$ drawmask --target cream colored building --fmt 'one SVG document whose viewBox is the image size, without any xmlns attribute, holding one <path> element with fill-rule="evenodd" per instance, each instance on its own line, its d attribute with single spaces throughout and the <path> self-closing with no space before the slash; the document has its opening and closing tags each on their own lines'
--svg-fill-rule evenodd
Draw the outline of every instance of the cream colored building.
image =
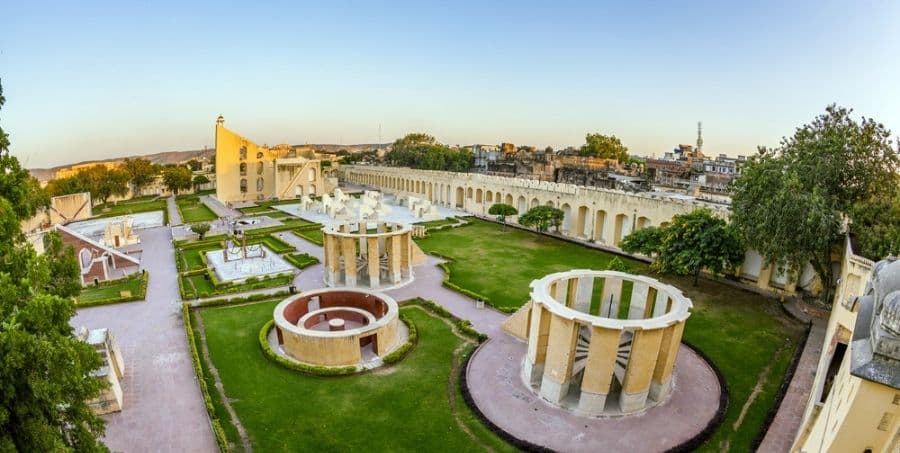
<svg viewBox="0 0 900 453">
<path fill-rule="evenodd" d="M 544 205 L 556 207 L 563 211 L 565 217 L 559 231 L 564 236 L 616 248 L 622 239 L 632 231 L 651 226 L 665 226 L 676 215 L 689 212 L 698 207 L 706 207 L 722 217 L 729 217 L 730 211 L 727 205 L 703 202 L 689 197 L 650 192 L 632 192 L 474 173 L 462 173 L 391 167 L 356 165 L 342 165 L 338 170 L 342 180 L 375 187 L 382 191 L 399 195 L 423 198 L 437 205 L 455 208 L 475 215 L 487 215 L 491 204 L 502 203 L 512 205 L 521 214 L 533 207 Z M 741 280 L 769 294 L 793 294 L 799 287 L 815 294 L 820 286 L 812 266 L 806 265 L 797 276 L 780 271 L 755 251 L 749 250 L 737 273 Z M 510 216 L 506 221 L 517 222 L 517 216 Z"/>
<path fill-rule="evenodd" d="M 81 172 L 96 166 L 103 166 L 111 170 L 119 168 L 124 163 L 121 161 L 110 161 L 108 162 L 94 162 L 74 165 L 57 170 L 54 175 L 54 179 L 59 179 L 73 176 Z"/>
<path fill-rule="evenodd" d="M 219 116 L 216 123 L 215 135 L 216 147 L 216 197 L 224 203 L 259 201 L 270 199 L 284 199 L 299 198 L 304 195 L 315 196 L 328 192 L 333 189 L 336 183 L 323 177 L 321 161 L 302 156 L 302 152 L 289 145 L 261 146 L 226 128 L 223 117 Z"/>
<path fill-rule="evenodd" d="M 900 322 L 900 261 L 884 261 L 876 263 L 854 254 L 849 238 L 846 242 L 840 281 L 827 327 L 824 345 L 800 428 L 792 448 L 796 452 L 900 452 Z"/>
</svg>

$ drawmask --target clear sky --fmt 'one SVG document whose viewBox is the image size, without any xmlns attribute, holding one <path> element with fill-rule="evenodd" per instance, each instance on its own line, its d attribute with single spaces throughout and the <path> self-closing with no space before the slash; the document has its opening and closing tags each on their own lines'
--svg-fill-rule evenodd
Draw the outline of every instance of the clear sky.
<svg viewBox="0 0 900 453">
<path fill-rule="evenodd" d="M 614 133 L 637 155 L 661 154 L 678 144 L 695 142 L 697 121 L 703 121 L 706 153 L 749 154 L 759 145 L 773 145 L 834 102 L 854 108 L 858 114 L 874 117 L 900 134 L 900 1 L 626 2 L 440 2 L 317 2 L 305 5 L 283 2 L 46 2 L 28 0 L 5 2 L 0 19 L 0 73 L 7 102 L 0 115 L 0 124 L 11 136 L 13 153 L 33 168 L 96 158 L 213 146 L 214 119 L 221 113 L 229 127 L 259 143 L 370 143 L 378 140 L 379 123 L 385 143 L 413 130 L 429 132 L 445 144 L 510 143 L 560 147 L 582 144 L 586 132 Z"/>
</svg>

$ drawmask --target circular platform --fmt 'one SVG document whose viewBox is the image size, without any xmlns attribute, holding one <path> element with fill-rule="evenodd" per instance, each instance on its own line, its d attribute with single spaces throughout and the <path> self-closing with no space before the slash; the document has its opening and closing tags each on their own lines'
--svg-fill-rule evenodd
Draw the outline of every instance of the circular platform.
<svg viewBox="0 0 900 453">
<path fill-rule="evenodd" d="M 526 344 L 508 335 L 499 335 L 481 346 L 471 358 L 466 371 L 466 385 L 472 400 L 484 417 L 511 437 L 556 451 L 573 452 L 622 451 L 664 451 L 680 446 L 701 432 L 714 420 L 719 409 L 721 389 L 717 375 L 711 364 L 692 349 L 682 344 L 677 357 L 671 394 L 663 403 L 632 415 L 617 417 L 588 416 L 580 415 L 547 402 L 525 385 L 520 372 Z"/>
</svg>

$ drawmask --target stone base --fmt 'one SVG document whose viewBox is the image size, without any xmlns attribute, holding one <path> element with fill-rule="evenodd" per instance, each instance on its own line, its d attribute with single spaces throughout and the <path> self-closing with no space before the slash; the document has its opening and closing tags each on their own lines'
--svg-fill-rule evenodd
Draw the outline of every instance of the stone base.
<svg viewBox="0 0 900 453">
<path fill-rule="evenodd" d="M 540 386 L 540 395 L 544 398 L 553 403 L 558 404 L 562 402 L 568 393 L 569 387 L 569 382 L 558 383 L 551 378 L 545 375 L 542 380 Z"/>
<path fill-rule="evenodd" d="M 658 402 L 662 400 L 668 396 L 671 390 L 672 385 L 672 381 L 671 376 L 667 381 L 661 384 L 654 381 L 651 381 L 649 392 L 649 397 L 653 400 Z"/>
<path fill-rule="evenodd" d="M 578 409 L 583 412 L 589 415 L 600 415 L 604 413 L 605 405 L 606 407 L 607 394 L 595 394 L 582 391 L 580 396 Z"/>
<path fill-rule="evenodd" d="M 645 408 L 648 395 L 648 391 L 638 393 L 630 394 L 623 392 L 619 395 L 620 408 L 623 413 L 629 413 L 641 410 Z"/>
<path fill-rule="evenodd" d="M 527 357 L 523 360 L 522 373 L 524 382 L 533 388 L 538 387 L 543 376 L 544 364 L 534 364 L 529 361 Z"/>
</svg>

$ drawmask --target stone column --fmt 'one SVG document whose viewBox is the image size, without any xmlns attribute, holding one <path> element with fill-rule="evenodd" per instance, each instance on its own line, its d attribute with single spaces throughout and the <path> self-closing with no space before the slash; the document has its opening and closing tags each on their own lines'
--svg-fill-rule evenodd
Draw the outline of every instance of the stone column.
<svg viewBox="0 0 900 453">
<path fill-rule="evenodd" d="M 340 260 L 341 250 L 340 237 L 332 235 L 328 235 L 331 245 L 330 249 L 325 252 L 329 254 L 329 263 L 330 265 L 328 270 L 329 276 L 329 280 L 332 285 L 336 286 L 340 284 L 339 278 L 340 274 Z"/>
<path fill-rule="evenodd" d="M 367 252 L 369 283 L 370 288 L 380 288 L 380 257 L 378 253 L 378 238 L 372 237 L 362 239 L 360 244 L 367 243 Z"/>
<path fill-rule="evenodd" d="M 586 364 L 581 385 L 581 393 L 579 401 L 579 409 L 593 415 L 597 415 L 603 412 L 612 383 L 621 334 L 619 330 L 609 329 L 598 327 L 591 327 L 592 331 Z"/>
<path fill-rule="evenodd" d="M 376 228 L 377 233 L 381 234 L 386 232 L 385 223 L 381 222 L 378 222 Z M 384 236 L 380 236 L 378 241 L 378 245 L 381 250 L 385 250 L 385 244 L 386 240 Z"/>
<path fill-rule="evenodd" d="M 655 369 L 663 331 L 661 328 L 651 330 L 639 330 L 634 332 L 631 349 L 620 396 L 620 408 L 625 413 L 635 412 L 644 408 L 648 397 L 651 378 Z"/>
<path fill-rule="evenodd" d="M 344 259 L 344 263 L 345 285 L 351 287 L 356 286 L 356 239 L 352 237 L 344 237 L 341 239 L 342 245 L 342 255 Z"/>
<path fill-rule="evenodd" d="M 578 278 L 577 291 L 577 296 L 575 300 L 574 308 L 579 311 L 585 313 L 589 313 L 591 304 L 591 300 L 593 292 L 593 283 L 594 279 L 591 277 L 583 277 Z"/>
<path fill-rule="evenodd" d="M 670 307 L 671 301 L 666 293 L 662 292 L 657 292 L 652 314 L 653 317 L 661 316 L 668 312 Z"/>
<path fill-rule="evenodd" d="M 599 316 L 617 319 L 622 289 L 622 280 L 618 278 L 606 277 L 604 281 L 602 294 L 601 305 Z"/>
<path fill-rule="evenodd" d="M 530 322 L 528 333 L 527 349 L 525 361 L 523 368 L 523 378 L 533 387 L 537 386 L 543 373 L 546 358 L 547 342 L 549 333 L 550 313 L 540 304 L 532 303 Z"/>
<path fill-rule="evenodd" d="M 774 266 L 770 263 L 764 263 L 759 272 L 757 280 L 757 287 L 763 289 L 769 289 L 769 286 Z"/>
<path fill-rule="evenodd" d="M 646 284 L 635 281 L 633 285 L 628 315 L 628 319 L 644 319 L 648 303 L 648 299 L 650 287 Z"/>
<path fill-rule="evenodd" d="M 541 396 L 554 403 L 560 403 L 567 395 L 572 374 L 572 369 L 575 353 L 575 348 L 578 336 L 578 324 L 573 320 L 563 318 L 559 316 L 551 315 L 547 345 L 546 361 L 540 389 Z"/>
<path fill-rule="evenodd" d="M 655 401 L 659 401 L 666 397 L 670 391 L 671 387 L 672 375 L 684 328 L 684 322 L 680 321 L 666 328 L 663 332 L 658 355 L 650 387 L 649 397 Z"/>
<path fill-rule="evenodd" d="M 367 253 L 368 241 L 364 238 L 360 238 L 359 243 L 359 254 L 360 258 L 367 258 Z M 361 234 L 366 231 L 365 226 L 366 228 L 366 223 L 358 223 L 358 232 Z"/>
<path fill-rule="evenodd" d="M 577 299 L 579 295 L 578 292 L 578 284 L 580 279 L 576 278 L 570 278 L 567 282 L 567 294 L 566 299 L 564 303 L 567 307 L 574 308 Z"/>
<path fill-rule="evenodd" d="M 401 276 L 405 278 L 411 278 L 411 250 L 410 237 L 409 233 L 399 234 L 401 251 Z"/>
<path fill-rule="evenodd" d="M 389 247 L 388 258 L 390 278 L 394 284 L 400 283 L 402 279 L 401 264 L 401 244 L 399 238 L 396 236 L 389 236 Z"/>
</svg>

